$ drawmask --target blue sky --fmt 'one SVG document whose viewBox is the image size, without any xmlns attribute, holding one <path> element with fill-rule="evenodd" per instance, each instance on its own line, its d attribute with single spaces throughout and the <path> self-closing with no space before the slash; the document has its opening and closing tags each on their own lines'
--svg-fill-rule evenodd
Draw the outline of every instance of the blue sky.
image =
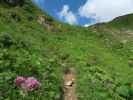
<svg viewBox="0 0 133 100">
<path fill-rule="evenodd" d="M 133 13 L 133 0 L 98 0 L 33 0 L 41 9 L 45 11 L 50 15 L 54 17 L 55 19 L 71 24 L 75 24 L 85 26 L 87 26 L 91 24 L 102 22 L 107 22 L 112 20 L 113 18 L 124 15 L 131 13 Z"/>
</svg>

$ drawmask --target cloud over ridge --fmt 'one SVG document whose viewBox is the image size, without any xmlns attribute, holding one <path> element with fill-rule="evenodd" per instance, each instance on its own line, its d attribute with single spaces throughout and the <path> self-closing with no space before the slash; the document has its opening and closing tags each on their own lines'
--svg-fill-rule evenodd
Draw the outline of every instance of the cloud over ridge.
<svg viewBox="0 0 133 100">
<path fill-rule="evenodd" d="M 79 15 L 82 17 L 88 18 L 92 18 L 96 20 L 96 22 L 106 22 L 111 20 L 116 17 L 124 15 L 131 13 L 133 13 L 133 0 L 87 0 L 86 3 L 79 8 Z"/>
</svg>

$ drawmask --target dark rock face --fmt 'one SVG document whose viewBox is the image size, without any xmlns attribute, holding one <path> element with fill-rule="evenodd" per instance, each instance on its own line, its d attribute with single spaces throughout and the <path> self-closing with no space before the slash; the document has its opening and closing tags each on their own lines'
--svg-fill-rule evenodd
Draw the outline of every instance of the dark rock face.
<svg viewBox="0 0 133 100">
<path fill-rule="evenodd" d="M 23 6 L 24 2 L 24 0 L 5 0 L 3 1 L 9 4 L 9 5 L 16 6 Z"/>
<path fill-rule="evenodd" d="M 15 13 L 14 14 L 12 11 L 11 16 L 16 22 L 20 22 L 21 21 L 21 17 Z"/>
<path fill-rule="evenodd" d="M 28 21 L 30 21 L 34 20 L 34 17 L 32 16 L 28 16 L 27 20 L 28 18 Z"/>
</svg>

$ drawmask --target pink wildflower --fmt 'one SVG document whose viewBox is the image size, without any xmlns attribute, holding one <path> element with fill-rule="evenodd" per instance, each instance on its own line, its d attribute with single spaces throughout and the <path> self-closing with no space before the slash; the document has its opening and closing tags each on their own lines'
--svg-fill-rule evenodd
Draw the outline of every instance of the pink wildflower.
<svg viewBox="0 0 133 100">
<path fill-rule="evenodd" d="M 16 85 L 27 91 L 32 91 L 38 88 L 39 88 L 40 84 L 34 77 L 30 77 L 26 78 L 22 77 L 17 77 L 16 80 Z"/>
<path fill-rule="evenodd" d="M 24 85 L 27 91 L 31 91 L 37 89 L 40 85 L 40 84 L 34 77 L 30 77 L 26 79 Z"/>
<path fill-rule="evenodd" d="M 24 83 L 26 79 L 25 77 L 19 76 L 15 79 L 16 86 L 19 86 L 20 87 L 22 83 Z"/>
</svg>

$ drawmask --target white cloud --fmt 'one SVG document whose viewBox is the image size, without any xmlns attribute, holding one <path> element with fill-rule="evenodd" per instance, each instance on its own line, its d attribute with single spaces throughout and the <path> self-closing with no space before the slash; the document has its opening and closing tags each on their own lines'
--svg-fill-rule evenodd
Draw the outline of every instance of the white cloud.
<svg viewBox="0 0 133 100">
<path fill-rule="evenodd" d="M 116 17 L 131 13 L 133 13 L 133 0 L 87 0 L 87 2 L 79 8 L 79 15 L 82 17 L 90 18 L 94 18 L 96 21 L 97 22 L 104 22 L 109 21 Z"/>
<path fill-rule="evenodd" d="M 83 25 L 83 27 L 88 27 L 94 24 L 95 23 L 91 23 Z"/>
<path fill-rule="evenodd" d="M 70 11 L 70 9 L 68 5 L 64 5 L 62 9 L 58 14 L 60 18 L 65 20 L 65 22 L 68 22 L 70 24 L 76 24 L 77 23 L 77 19 L 75 15 L 74 15 L 72 11 Z"/>
</svg>

